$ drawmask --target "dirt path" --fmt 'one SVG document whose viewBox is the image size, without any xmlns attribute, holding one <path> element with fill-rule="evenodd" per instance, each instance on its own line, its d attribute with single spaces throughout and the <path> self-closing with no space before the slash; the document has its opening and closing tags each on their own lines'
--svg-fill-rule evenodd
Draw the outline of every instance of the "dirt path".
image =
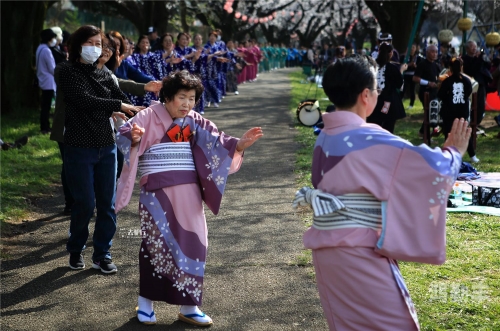
<svg viewBox="0 0 500 331">
<path fill-rule="evenodd" d="M 220 129 L 234 136 L 239 136 L 252 126 L 262 126 L 266 136 L 247 151 L 241 170 L 229 178 L 220 214 L 214 217 L 207 208 L 209 235 L 209 249 L 203 310 L 214 319 L 212 330 L 327 330 L 326 322 L 323 318 L 316 287 L 310 275 L 310 269 L 292 265 L 302 249 L 303 224 L 290 207 L 296 188 L 293 170 L 297 146 L 294 140 L 295 131 L 289 109 L 290 87 L 287 69 L 269 73 L 261 74 L 257 82 L 242 85 L 238 96 L 226 96 L 219 109 L 209 108 L 204 116 L 216 123 Z M 112 253 L 119 272 L 115 275 L 106 276 L 90 267 L 91 248 L 86 255 L 87 269 L 73 272 L 67 267 L 68 255 L 65 250 L 70 218 L 57 214 L 62 208 L 63 198 L 59 196 L 38 202 L 44 213 L 24 228 L 26 232 L 8 240 L 10 259 L 1 264 L 1 326 L 3 330 L 134 330 L 151 329 L 138 323 L 134 312 L 138 291 L 138 250 L 140 239 L 138 235 L 137 193 L 130 204 L 118 217 L 119 228 L 113 243 Z M 156 302 L 155 309 L 158 320 L 157 330 L 183 330 L 195 328 L 176 320 L 179 307 Z"/>
</svg>

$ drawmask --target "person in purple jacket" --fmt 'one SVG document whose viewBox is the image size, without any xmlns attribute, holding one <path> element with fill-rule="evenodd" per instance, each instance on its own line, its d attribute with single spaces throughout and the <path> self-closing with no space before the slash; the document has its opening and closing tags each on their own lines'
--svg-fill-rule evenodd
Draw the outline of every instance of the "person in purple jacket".
<svg viewBox="0 0 500 331">
<path fill-rule="evenodd" d="M 49 118 L 52 99 L 56 90 L 56 85 L 54 79 L 55 60 L 52 54 L 50 47 L 54 47 L 57 44 L 56 35 L 51 29 L 45 29 L 40 33 L 41 43 L 38 47 L 36 53 L 36 63 L 38 84 L 42 91 L 40 121 L 40 129 L 42 134 L 46 134 L 50 133 L 50 125 Z"/>
</svg>

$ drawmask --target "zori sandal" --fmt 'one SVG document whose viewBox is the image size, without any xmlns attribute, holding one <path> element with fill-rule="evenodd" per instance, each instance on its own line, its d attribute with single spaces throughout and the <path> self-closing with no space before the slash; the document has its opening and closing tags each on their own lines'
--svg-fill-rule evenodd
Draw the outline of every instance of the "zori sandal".
<svg viewBox="0 0 500 331">
<path fill-rule="evenodd" d="M 204 313 L 200 314 L 187 314 L 185 315 L 179 312 L 178 316 L 179 320 L 193 325 L 205 327 L 211 326 L 213 323 L 212 319 Z"/>
<path fill-rule="evenodd" d="M 154 311 L 153 311 L 149 314 L 146 313 L 146 312 L 139 310 L 139 307 L 136 307 L 137 319 L 138 317 L 139 322 L 145 325 L 154 325 L 157 323 L 156 318 Z"/>
</svg>

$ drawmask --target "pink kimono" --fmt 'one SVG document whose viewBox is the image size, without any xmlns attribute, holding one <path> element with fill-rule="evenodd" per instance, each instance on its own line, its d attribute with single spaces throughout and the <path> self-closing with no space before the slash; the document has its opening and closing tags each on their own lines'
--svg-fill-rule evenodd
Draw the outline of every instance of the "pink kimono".
<svg viewBox="0 0 500 331">
<path fill-rule="evenodd" d="M 180 305 L 202 305 L 203 284 L 207 250 L 207 229 L 202 200 L 211 209 L 214 214 L 218 213 L 228 174 L 238 171 L 242 161 L 242 154 L 236 152 L 237 139 L 218 131 L 214 124 L 194 111 L 190 111 L 186 117 L 173 120 L 163 105 L 154 101 L 150 107 L 140 112 L 121 127 L 117 136 L 117 145 L 123 153 L 125 160 L 123 170 L 118 185 L 116 203 L 117 212 L 127 205 L 132 194 L 138 168 L 141 172 L 139 210 L 140 224 L 143 236 L 139 254 L 140 284 L 139 295 L 148 299 Z M 130 131 L 134 123 L 146 129 L 138 146 L 132 147 Z"/>
<path fill-rule="evenodd" d="M 323 115 L 324 127 L 315 144 L 312 168 L 312 183 L 315 188 L 335 196 L 343 196 L 354 193 L 370 194 L 381 203 L 380 230 L 360 226 L 329 229 L 313 226 L 304 234 L 303 241 L 306 248 L 312 249 L 318 288 L 322 305 L 330 330 L 379 330 L 387 331 L 418 330 L 419 326 L 414 307 L 395 260 L 402 260 L 438 264 L 445 263 L 445 236 L 447 199 L 461 164 L 461 155 L 453 148 L 443 149 L 431 149 L 425 145 L 415 146 L 373 124 L 368 124 L 357 115 L 348 111 L 338 111 Z"/>
</svg>

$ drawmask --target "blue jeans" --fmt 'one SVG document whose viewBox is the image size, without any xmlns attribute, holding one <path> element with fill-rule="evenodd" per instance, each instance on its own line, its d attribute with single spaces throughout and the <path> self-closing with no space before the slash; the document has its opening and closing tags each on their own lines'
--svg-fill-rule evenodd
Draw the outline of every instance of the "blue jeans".
<svg viewBox="0 0 500 331">
<path fill-rule="evenodd" d="M 116 231 L 116 215 L 115 211 L 117 160 L 117 149 L 116 145 L 99 148 L 78 148 L 65 144 L 64 163 L 67 184 L 74 199 L 70 225 L 70 237 L 67 243 L 67 251 L 71 253 L 79 253 L 83 251 L 89 234 L 89 222 L 93 215 L 94 210 L 97 206 L 97 215 L 93 239 L 94 252 L 92 258 L 94 262 L 106 258 L 112 258 L 109 250 L 112 244 L 112 239 Z"/>
</svg>

